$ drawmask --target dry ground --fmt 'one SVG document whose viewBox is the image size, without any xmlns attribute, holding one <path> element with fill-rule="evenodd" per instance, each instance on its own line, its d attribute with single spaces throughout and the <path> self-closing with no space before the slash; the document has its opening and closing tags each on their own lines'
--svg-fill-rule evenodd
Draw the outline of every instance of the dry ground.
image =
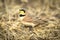
<svg viewBox="0 0 60 40">
<path fill-rule="evenodd" d="M 28 0 L 20 0 L 20 3 L 19 0 L 15 0 L 15 3 L 14 0 L 13 1 L 12 0 L 10 1 L 8 0 L 8 1 L 0 0 L 0 40 L 60 40 L 60 0 L 47 0 L 45 1 L 46 2 L 46 4 L 43 2 L 44 0 L 38 0 L 40 2 L 40 7 L 42 9 L 42 13 L 44 10 L 45 9 L 48 10 L 48 12 L 47 11 L 45 12 L 46 14 L 43 13 L 40 16 L 41 19 L 43 19 L 43 21 L 41 21 L 41 24 L 36 27 L 34 27 L 30 32 L 29 27 L 22 27 L 23 25 L 21 26 L 20 20 L 19 20 L 18 14 L 16 12 L 18 12 L 16 10 L 18 10 L 19 9 L 19 7 L 22 7 L 23 5 L 28 3 Z M 29 1 L 31 3 L 32 2 L 32 3 L 37 0 L 31 0 L 31 1 Z M 51 6 L 48 5 L 48 3 L 50 2 Z M 48 6 L 48 8 L 45 7 L 45 8 L 44 8 L 44 6 Z M 10 10 L 8 10 L 8 6 Z M 8 4 L 7 6 L 6 4 Z M 50 8 L 49 10 L 48 8 Z M 41 11 L 38 9 L 39 11 Z M 11 3 L 8 2 L 11 2 Z M 20 5 L 20 6 L 17 6 Z M 48 2 L 48 1 L 50 1 Z M 12 4 L 10 5 L 10 4 Z M 12 10 L 12 9 L 14 9 Z M 30 11 L 31 12 L 31 10 Z M 41 2 L 40 1 L 41 1 Z M 37 4 L 37 3 L 36 3 Z M 35 4 L 34 4 L 35 5 Z M 38 7 L 38 6 L 37 6 Z M 35 11 L 36 11 L 36 10 Z"/>
</svg>

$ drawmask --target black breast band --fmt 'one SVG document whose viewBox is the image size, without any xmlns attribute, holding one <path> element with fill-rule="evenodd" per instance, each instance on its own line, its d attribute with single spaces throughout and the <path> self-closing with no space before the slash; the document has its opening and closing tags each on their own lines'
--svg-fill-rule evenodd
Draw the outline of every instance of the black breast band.
<svg viewBox="0 0 60 40">
<path fill-rule="evenodd" d="M 18 16 L 22 17 L 26 16 L 21 14 Z"/>
</svg>

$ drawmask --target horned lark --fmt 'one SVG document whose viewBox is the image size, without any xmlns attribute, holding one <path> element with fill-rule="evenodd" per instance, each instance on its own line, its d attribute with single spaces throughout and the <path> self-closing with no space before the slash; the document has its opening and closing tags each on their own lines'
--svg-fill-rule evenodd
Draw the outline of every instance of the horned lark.
<svg viewBox="0 0 60 40">
<path fill-rule="evenodd" d="M 32 17 L 28 16 L 30 14 L 26 13 L 26 10 L 24 9 L 20 9 L 19 12 L 19 17 L 22 24 L 29 26 L 33 26 L 34 28 L 35 24 L 34 25 L 33 21 Z"/>
</svg>

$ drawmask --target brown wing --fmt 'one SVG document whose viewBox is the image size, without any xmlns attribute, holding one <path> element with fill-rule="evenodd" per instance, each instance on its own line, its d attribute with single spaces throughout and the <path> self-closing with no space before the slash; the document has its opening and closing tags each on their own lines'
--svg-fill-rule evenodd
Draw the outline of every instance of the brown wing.
<svg viewBox="0 0 60 40">
<path fill-rule="evenodd" d="M 22 21 L 28 22 L 31 23 L 33 22 L 33 19 L 30 17 L 26 15 Z"/>
</svg>

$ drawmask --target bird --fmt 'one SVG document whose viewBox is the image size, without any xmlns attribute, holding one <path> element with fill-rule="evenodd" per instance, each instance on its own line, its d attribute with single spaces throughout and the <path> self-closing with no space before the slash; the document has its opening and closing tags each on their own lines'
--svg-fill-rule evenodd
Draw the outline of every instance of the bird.
<svg viewBox="0 0 60 40">
<path fill-rule="evenodd" d="M 34 27 L 35 25 L 33 22 L 33 20 L 31 16 L 27 16 L 29 15 L 26 11 L 25 9 L 20 9 L 19 12 L 19 16 L 21 23 L 25 25 Z"/>
</svg>

